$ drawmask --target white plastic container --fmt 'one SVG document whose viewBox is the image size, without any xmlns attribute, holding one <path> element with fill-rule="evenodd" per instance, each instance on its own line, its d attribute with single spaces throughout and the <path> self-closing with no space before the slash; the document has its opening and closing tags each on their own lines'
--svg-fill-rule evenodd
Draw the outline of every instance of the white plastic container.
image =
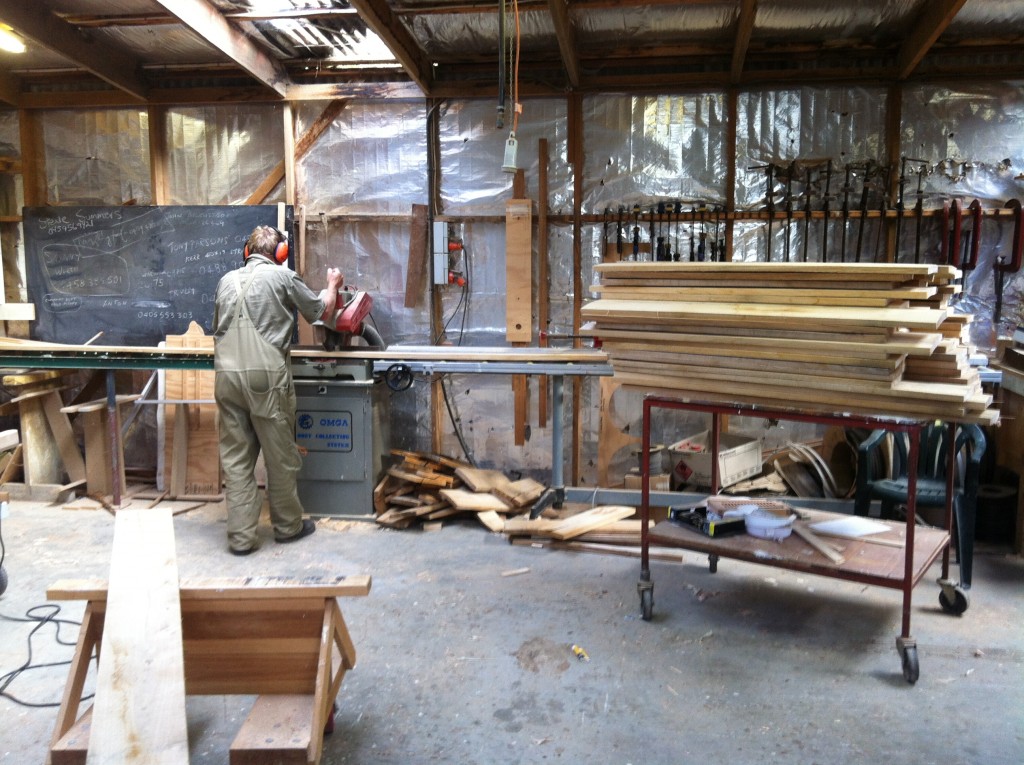
<svg viewBox="0 0 1024 765">
<path fill-rule="evenodd" d="M 757 509 L 745 514 L 745 525 L 747 533 L 755 537 L 772 540 L 783 540 L 792 533 L 793 524 L 796 519 L 796 515 L 781 517 L 762 510 Z"/>
</svg>

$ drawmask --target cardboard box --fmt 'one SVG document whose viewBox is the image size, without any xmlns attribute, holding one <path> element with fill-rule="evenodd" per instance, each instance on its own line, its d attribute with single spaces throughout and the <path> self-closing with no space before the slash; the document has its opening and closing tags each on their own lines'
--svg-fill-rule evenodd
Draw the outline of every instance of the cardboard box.
<svg viewBox="0 0 1024 765">
<path fill-rule="evenodd" d="M 719 441 L 719 472 L 720 488 L 725 488 L 760 473 L 762 469 L 762 445 L 760 439 L 736 433 L 721 433 Z M 711 477 L 710 431 L 704 431 L 693 436 L 680 440 L 669 447 L 673 479 L 680 484 L 691 484 L 710 488 Z"/>
</svg>

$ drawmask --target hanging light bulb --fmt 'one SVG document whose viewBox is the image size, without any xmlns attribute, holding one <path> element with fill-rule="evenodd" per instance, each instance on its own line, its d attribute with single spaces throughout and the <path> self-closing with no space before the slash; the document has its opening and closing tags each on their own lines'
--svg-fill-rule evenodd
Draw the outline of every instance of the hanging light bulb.
<svg viewBox="0 0 1024 765">
<path fill-rule="evenodd" d="M 23 53 L 27 50 L 24 41 L 15 33 L 11 27 L 5 24 L 0 24 L 0 50 L 6 51 L 12 53 Z"/>
</svg>

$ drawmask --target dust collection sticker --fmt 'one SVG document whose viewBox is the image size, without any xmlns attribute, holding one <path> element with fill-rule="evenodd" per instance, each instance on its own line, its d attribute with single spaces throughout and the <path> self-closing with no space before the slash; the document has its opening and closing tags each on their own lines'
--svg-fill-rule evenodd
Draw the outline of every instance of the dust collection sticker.
<svg viewBox="0 0 1024 765">
<path fill-rule="evenodd" d="M 352 412 L 342 411 L 323 412 L 319 411 L 298 411 L 296 421 L 296 441 L 299 446 L 311 451 L 349 452 L 353 449 L 352 428 Z"/>
</svg>

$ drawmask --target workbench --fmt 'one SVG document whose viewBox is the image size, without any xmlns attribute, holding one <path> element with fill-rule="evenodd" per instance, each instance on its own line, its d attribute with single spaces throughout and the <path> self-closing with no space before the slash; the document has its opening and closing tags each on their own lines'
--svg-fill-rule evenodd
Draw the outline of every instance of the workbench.
<svg viewBox="0 0 1024 765">
<path fill-rule="evenodd" d="M 653 584 L 650 567 L 650 546 L 654 544 L 708 553 L 710 570 L 715 573 L 719 558 L 734 559 L 902 591 L 902 629 L 896 640 L 904 677 L 911 684 L 920 677 L 916 642 L 910 633 L 912 591 L 941 554 L 942 560 L 942 585 L 945 592 L 948 583 L 953 487 L 947 483 L 947 503 L 943 530 L 916 526 L 917 467 L 920 451 L 920 434 L 928 421 L 847 414 L 813 414 L 796 410 L 764 408 L 753 405 L 731 405 L 648 395 L 643 401 L 641 520 L 641 573 L 638 589 L 643 620 L 653 618 Z M 686 410 L 711 414 L 711 494 L 716 494 L 720 486 L 718 455 L 722 417 L 732 415 L 861 428 L 907 434 L 909 439 L 907 523 L 885 522 L 891 529 L 877 538 L 845 539 L 841 557 L 813 545 L 821 540 L 810 533 L 811 543 L 796 533 L 779 542 L 741 534 L 714 539 L 666 519 L 648 530 L 651 502 L 650 480 L 651 412 L 656 409 Z M 797 524 L 850 517 L 842 514 L 801 509 Z M 953 470 L 948 470 L 948 482 L 953 482 Z"/>
<path fill-rule="evenodd" d="M 558 504 L 564 496 L 564 478 L 563 381 L 565 376 L 611 376 L 612 368 L 603 352 L 593 349 L 438 346 L 393 346 L 385 350 L 358 348 L 334 351 L 303 347 L 292 347 L 291 360 L 325 364 L 356 359 L 372 361 L 375 376 L 399 373 L 401 379 L 413 374 L 472 374 L 544 375 L 552 377 L 552 472 L 550 484 Z M 108 428 L 113 458 L 113 503 L 118 506 L 123 485 L 119 478 L 120 433 L 117 428 L 117 401 L 114 372 L 118 370 L 213 370 L 213 351 L 207 349 L 79 345 L 67 345 L 0 338 L 0 367 L 28 369 L 91 369 L 107 371 Z"/>
</svg>

